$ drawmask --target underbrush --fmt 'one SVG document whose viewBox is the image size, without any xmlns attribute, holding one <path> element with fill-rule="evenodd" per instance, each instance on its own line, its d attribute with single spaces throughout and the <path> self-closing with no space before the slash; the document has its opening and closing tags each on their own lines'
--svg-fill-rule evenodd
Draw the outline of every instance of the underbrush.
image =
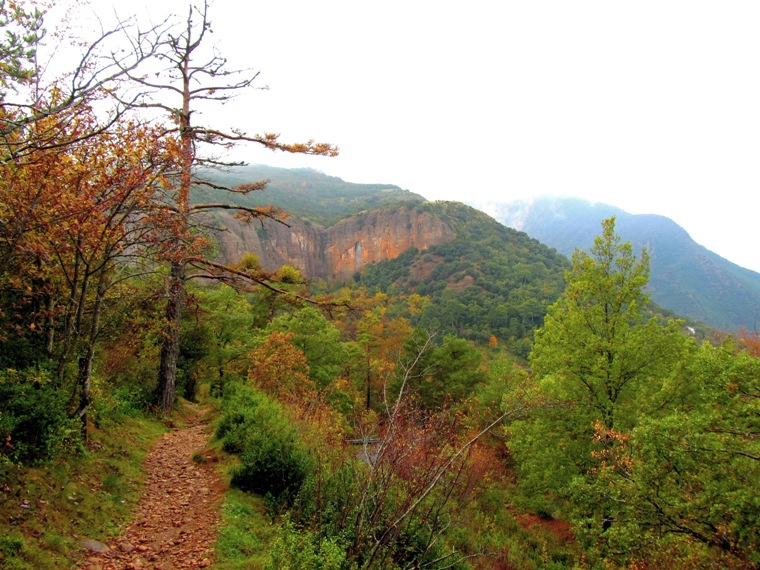
<svg viewBox="0 0 760 570">
<path fill-rule="evenodd" d="M 80 451 L 79 439 L 80 424 L 68 414 L 66 394 L 55 385 L 49 371 L 43 368 L 30 368 L 19 371 L 10 368 L 0 372 L 0 458 L 0 466 L 19 463 L 34 465 L 47 461 L 64 449 L 75 452 Z"/>
<path fill-rule="evenodd" d="M 394 435 L 377 454 L 351 447 L 334 422 L 326 422 L 314 433 L 315 410 L 304 415 L 243 383 L 226 386 L 214 445 L 229 453 L 221 463 L 231 484 L 222 512 L 222 528 L 215 548 L 219 569 L 315 568 L 341 570 L 419 567 L 431 568 L 532 570 L 542 568 L 574 568 L 578 559 L 572 536 L 559 536 L 552 525 L 527 524 L 510 508 L 512 492 L 497 459 L 486 445 L 450 464 L 452 445 L 457 441 L 453 425 L 428 417 L 416 417 L 412 408 L 395 419 Z M 320 445 L 316 432 L 332 437 L 330 446 Z"/>
</svg>

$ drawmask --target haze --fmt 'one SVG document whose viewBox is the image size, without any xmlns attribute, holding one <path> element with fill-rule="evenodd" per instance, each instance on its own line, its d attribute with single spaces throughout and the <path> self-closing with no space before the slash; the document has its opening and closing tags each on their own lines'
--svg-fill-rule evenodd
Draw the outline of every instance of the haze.
<svg viewBox="0 0 760 570">
<path fill-rule="evenodd" d="M 341 146 L 340 158 L 286 157 L 254 149 L 238 149 L 237 156 L 253 163 L 314 168 L 350 181 L 395 184 L 429 198 L 473 202 L 491 200 L 508 201 L 534 195 L 571 195 L 612 204 L 630 212 L 664 214 L 683 226 L 696 241 L 741 266 L 760 271 L 756 242 L 759 182 L 760 82 L 758 74 L 760 4 L 755 2 L 647 1 L 628 3 L 598 1 L 414 2 L 290 1 L 243 3 L 218 0 L 209 9 L 219 48 L 233 66 L 260 69 L 260 85 L 270 90 L 251 90 L 225 107 L 208 111 L 202 121 L 237 126 L 250 132 L 279 131 L 286 140 L 322 139 Z M 133 11 L 157 20 L 170 12 L 186 15 L 188 3 L 165 0 L 116 6 L 121 16 Z M 110 0 L 92 0 L 90 7 L 76 8 L 85 30 L 93 30 L 91 14 L 98 13 L 106 26 L 113 11 Z"/>
</svg>

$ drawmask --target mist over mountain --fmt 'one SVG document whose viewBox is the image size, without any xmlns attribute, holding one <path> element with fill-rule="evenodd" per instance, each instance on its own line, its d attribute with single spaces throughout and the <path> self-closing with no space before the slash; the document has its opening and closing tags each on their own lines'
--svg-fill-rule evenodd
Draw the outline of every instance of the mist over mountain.
<svg viewBox="0 0 760 570">
<path fill-rule="evenodd" d="M 724 330 L 737 330 L 742 327 L 755 330 L 760 319 L 760 274 L 732 263 L 695 242 L 684 229 L 667 217 L 649 214 L 631 214 L 614 206 L 573 198 L 552 198 L 548 197 L 505 203 L 483 203 L 478 206 L 506 225 L 521 230 L 569 257 L 576 248 L 588 250 L 601 229 L 601 220 L 616 216 L 616 230 L 624 241 L 630 241 L 637 252 L 646 247 L 651 257 L 651 273 L 649 287 L 653 301 L 679 314 Z"/>
</svg>

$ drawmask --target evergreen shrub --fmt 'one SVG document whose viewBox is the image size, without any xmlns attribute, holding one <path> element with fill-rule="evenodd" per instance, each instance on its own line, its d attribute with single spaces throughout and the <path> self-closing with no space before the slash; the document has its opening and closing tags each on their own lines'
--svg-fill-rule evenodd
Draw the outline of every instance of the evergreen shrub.
<svg viewBox="0 0 760 570">
<path fill-rule="evenodd" d="M 11 461 L 32 465 L 46 461 L 65 448 L 79 444 L 80 423 L 75 419 L 70 418 L 67 412 L 67 394 L 53 384 L 50 373 L 43 369 L 30 368 L 18 371 L 9 368 L 0 372 L 0 456 Z"/>
<path fill-rule="evenodd" d="M 242 490 L 272 497 L 279 504 L 297 493 L 304 481 L 314 469 L 314 462 L 305 445 L 298 430 L 281 405 L 250 387 L 231 382 L 225 389 L 223 412 L 216 434 L 226 451 L 239 454 L 241 465 L 233 471 L 231 484 Z"/>
</svg>

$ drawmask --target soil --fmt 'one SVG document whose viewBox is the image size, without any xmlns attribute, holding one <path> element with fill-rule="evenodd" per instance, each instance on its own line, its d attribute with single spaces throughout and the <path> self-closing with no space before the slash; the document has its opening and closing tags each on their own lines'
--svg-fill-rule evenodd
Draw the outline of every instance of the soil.
<svg viewBox="0 0 760 570">
<path fill-rule="evenodd" d="M 87 558 L 79 568 L 90 570 L 165 570 L 212 567 L 213 563 L 213 546 L 216 539 L 220 517 L 219 508 L 226 488 L 223 479 L 210 460 L 213 455 L 206 449 L 211 435 L 209 425 L 202 418 L 204 409 L 190 404 L 191 414 L 181 427 L 175 427 L 163 437 L 146 458 L 143 467 L 146 473 L 145 490 L 141 498 L 134 518 L 119 536 L 114 538 L 106 545 L 92 541 L 84 541 L 82 545 L 90 551 Z"/>
<path fill-rule="evenodd" d="M 528 531 L 535 528 L 542 528 L 547 530 L 553 534 L 560 542 L 571 542 L 575 539 L 572 526 L 569 522 L 556 519 L 550 519 L 542 518 L 537 515 L 529 513 L 513 513 L 513 516 L 522 529 Z"/>
</svg>

